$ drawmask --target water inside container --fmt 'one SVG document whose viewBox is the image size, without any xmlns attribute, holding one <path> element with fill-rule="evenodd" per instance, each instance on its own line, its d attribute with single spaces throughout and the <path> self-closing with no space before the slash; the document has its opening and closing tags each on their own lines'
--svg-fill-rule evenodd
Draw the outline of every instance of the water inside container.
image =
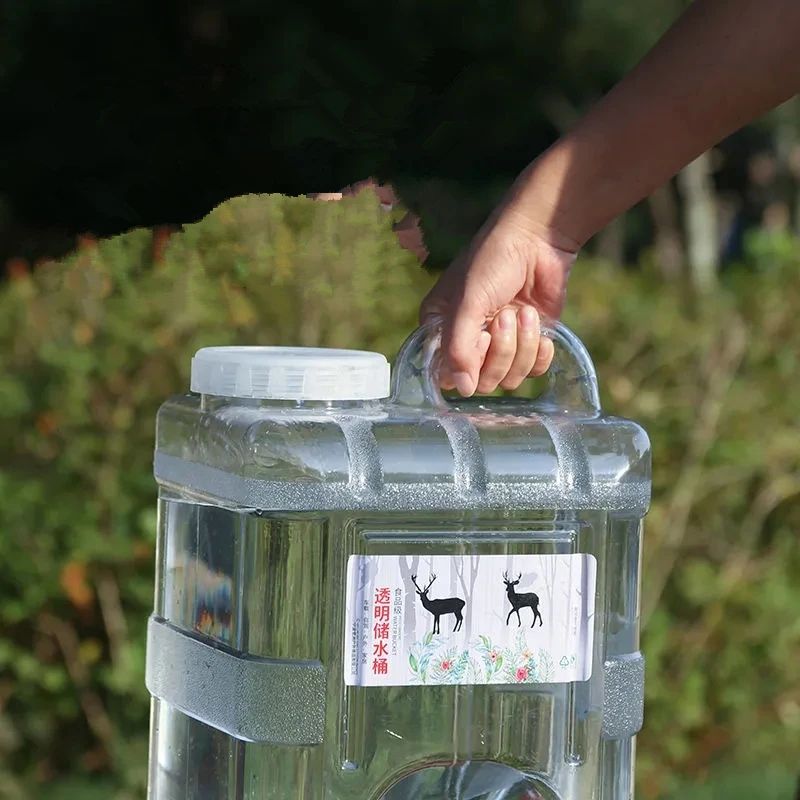
<svg viewBox="0 0 800 800">
<path fill-rule="evenodd" d="M 588 798 L 598 775 L 599 716 L 591 706 L 592 684 L 351 687 L 342 682 L 346 561 L 353 553 L 418 556 L 465 553 L 538 555 L 592 552 L 605 562 L 606 548 L 619 549 L 630 534 L 620 528 L 615 536 L 604 536 L 606 514 L 547 512 L 506 513 L 503 521 L 488 513 L 346 515 L 342 514 L 268 515 L 233 511 L 165 494 L 160 503 L 161 542 L 156 614 L 184 629 L 234 651 L 271 658 L 321 659 L 328 669 L 326 740 L 323 746 L 289 747 L 243 742 L 154 700 L 153 725 L 156 758 L 151 763 L 151 796 L 164 800 L 199 800 L 214 797 L 248 800 L 295 798 L 314 800 L 356 797 L 395 800 L 559 797 L 552 785 L 575 787 L 565 798 Z M 629 552 L 609 597 L 624 598 L 634 591 L 624 583 L 636 580 L 637 553 Z M 636 620 L 629 615 L 617 632 L 621 647 L 626 647 L 624 628 L 633 637 Z"/>
<path fill-rule="evenodd" d="M 558 795 L 540 781 L 528 777 L 518 770 L 495 762 L 472 762 L 464 764 L 432 766 L 425 767 L 402 778 L 382 796 L 380 800 L 558 800 Z"/>
</svg>

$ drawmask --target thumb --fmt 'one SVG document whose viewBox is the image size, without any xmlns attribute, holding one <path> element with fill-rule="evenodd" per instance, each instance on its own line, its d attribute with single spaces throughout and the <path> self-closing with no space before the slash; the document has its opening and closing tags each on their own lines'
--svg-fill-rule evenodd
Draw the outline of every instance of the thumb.
<svg viewBox="0 0 800 800">
<path fill-rule="evenodd" d="M 455 307 L 450 317 L 445 319 L 442 334 L 443 360 L 456 388 L 462 396 L 468 397 L 474 394 L 478 383 L 480 370 L 486 353 L 488 338 L 483 330 L 488 314 L 485 306 L 468 293 Z"/>
</svg>

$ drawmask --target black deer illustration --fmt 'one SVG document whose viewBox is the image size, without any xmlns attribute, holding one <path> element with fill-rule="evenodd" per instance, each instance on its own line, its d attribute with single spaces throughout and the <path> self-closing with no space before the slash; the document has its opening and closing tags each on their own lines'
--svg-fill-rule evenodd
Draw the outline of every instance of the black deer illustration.
<svg viewBox="0 0 800 800">
<path fill-rule="evenodd" d="M 423 606 L 434 618 L 433 634 L 440 634 L 440 616 L 454 614 L 456 621 L 453 633 L 461 628 L 463 621 L 462 611 L 465 605 L 465 600 L 455 597 L 431 600 L 428 596 L 428 592 L 432 584 L 437 578 L 433 573 L 426 588 L 421 589 L 416 582 L 416 575 L 411 576 L 412 582 L 421 600 Z"/>
<path fill-rule="evenodd" d="M 533 628 L 538 617 L 541 627 L 543 624 L 542 617 L 538 609 L 539 601 L 538 595 L 532 592 L 528 593 L 517 593 L 515 588 L 519 583 L 522 576 L 521 573 L 515 581 L 509 580 L 507 572 L 504 572 L 503 578 L 506 588 L 507 596 L 512 608 L 507 617 L 506 623 L 508 626 L 511 615 L 516 612 L 518 620 L 518 627 L 522 626 L 519 611 L 521 608 L 530 607 L 534 615 L 532 627 Z"/>
</svg>

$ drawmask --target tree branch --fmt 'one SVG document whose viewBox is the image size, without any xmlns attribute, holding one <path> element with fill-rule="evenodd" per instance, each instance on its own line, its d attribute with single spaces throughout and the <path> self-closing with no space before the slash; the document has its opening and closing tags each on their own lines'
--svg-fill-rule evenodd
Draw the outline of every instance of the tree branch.
<svg viewBox="0 0 800 800">
<path fill-rule="evenodd" d="M 43 633 L 54 637 L 62 653 L 67 670 L 78 694 L 81 706 L 88 724 L 98 743 L 104 750 L 111 762 L 115 761 L 111 746 L 116 737 L 115 728 L 98 695 L 90 688 L 91 684 L 90 676 L 80 654 L 80 645 L 79 638 L 74 628 L 68 623 L 46 612 L 42 612 L 38 618 L 38 626 Z"/>
<path fill-rule="evenodd" d="M 666 515 L 668 521 L 663 538 L 646 568 L 647 584 L 642 603 L 642 626 L 644 627 L 659 602 L 678 557 L 681 545 L 686 535 L 690 516 L 696 497 L 703 468 L 703 462 L 714 441 L 725 398 L 737 372 L 745 351 L 746 335 L 745 327 L 739 316 L 732 316 L 722 328 L 720 353 L 714 348 L 709 352 L 706 391 L 698 411 L 683 464 Z"/>
</svg>

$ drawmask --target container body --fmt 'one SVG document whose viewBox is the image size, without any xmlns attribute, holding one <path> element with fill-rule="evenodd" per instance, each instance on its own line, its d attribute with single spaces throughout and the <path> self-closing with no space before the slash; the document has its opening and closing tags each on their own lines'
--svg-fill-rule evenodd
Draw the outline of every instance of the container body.
<svg viewBox="0 0 800 800">
<path fill-rule="evenodd" d="M 477 403 L 457 408 L 431 405 L 397 391 L 391 401 L 364 406 L 251 403 L 190 395 L 166 402 L 159 414 L 155 472 L 160 484 L 156 599 L 149 630 L 147 679 L 152 698 L 149 797 L 153 800 L 443 800 L 621 800 L 633 797 L 634 738 L 642 723 L 643 668 L 638 639 L 641 531 L 650 491 L 650 444 L 639 426 L 577 405 Z"/>
</svg>

